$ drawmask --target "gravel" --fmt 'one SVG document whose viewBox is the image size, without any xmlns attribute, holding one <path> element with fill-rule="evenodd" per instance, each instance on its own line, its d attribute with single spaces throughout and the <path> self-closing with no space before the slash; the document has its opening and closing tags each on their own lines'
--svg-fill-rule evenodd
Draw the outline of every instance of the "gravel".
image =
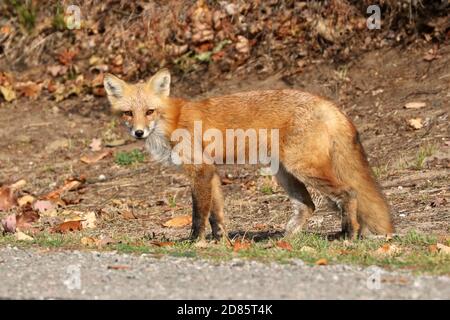
<svg viewBox="0 0 450 320">
<path fill-rule="evenodd" d="M 309 266 L 299 260 L 294 260 L 287 264 L 265 263 L 237 259 L 225 262 L 215 262 L 197 259 L 162 256 L 117 254 L 116 252 L 68 251 L 55 251 L 32 249 L 21 249 L 14 247 L 5 247 L 0 249 L 0 298 L 5 299 L 249 299 L 450 299 L 450 278 L 445 276 L 414 276 L 406 272 L 388 272 L 376 267 L 365 268 L 342 265 L 320 266 Z"/>
</svg>

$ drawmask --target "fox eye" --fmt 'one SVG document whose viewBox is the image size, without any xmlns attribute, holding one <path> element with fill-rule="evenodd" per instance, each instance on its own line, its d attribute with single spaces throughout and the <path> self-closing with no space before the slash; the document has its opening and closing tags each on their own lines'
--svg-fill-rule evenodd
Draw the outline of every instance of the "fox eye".
<svg viewBox="0 0 450 320">
<path fill-rule="evenodd" d="M 133 115 L 132 111 L 125 111 L 124 110 L 123 115 L 128 117 L 132 117 Z"/>
<path fill-rule="evenodd" d="M 152 114 L 153 114 L 154 110 L 147 110 L 146 115 L 149 116 Z"/>
</svg>

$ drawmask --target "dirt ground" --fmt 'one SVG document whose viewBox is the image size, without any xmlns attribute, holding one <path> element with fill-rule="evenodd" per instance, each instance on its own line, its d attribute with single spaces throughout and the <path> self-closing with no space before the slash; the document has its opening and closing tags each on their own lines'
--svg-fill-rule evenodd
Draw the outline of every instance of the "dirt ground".
<svg viewBox="0 0 450 320">
<path fill-rule="evenodd" d="M 247 78 L 232 77 L 228 80 L 211 82 L 206 88 L 179 81 L 174 83 L 172 94 L 187 97 L 209 96 L 251 89 L 295 88 L 320 94 L 337 102 L 356 124 L 371 164 L 390 203 L 396 230 L 401 234 L 414 230 L 439 235 L 447 235 L 450 231 L 450 134 L 449 130 L 450 70 L 450 45 L 439 49 L 440 58 L 425 62 L 423 57 L 432 46 L 410 46 L 367 52 L 346 65 L 335 66 L 319 61 L 302 72 L 288 77 L 276 75 L 261 80 L 257 75 Z M 189 234 L 189 226 L 179 229 L 166 228 L 161 225 L 173 216 L 191 213 L 190 191 L 187 180 L 179 169 L 164 167 L 155 163 L 146 155 L 144 162 L 127 166 L 117 166 L 112 155 L 92 165 L 81 163 L 80 157 L 88 153 L 91 140 L 113 134 L 128 140 L 126 145 L 111 148 L 113 153 L 124 150 L 143 149 L 143 144 L 132 140 L 124 129 L 113 120 L 106 99 L 75 96 L 60 103 L 41 97 L 34 101 L 22 99 L 0 105 L 0 182 L 11 182 L 24 179 L 28 182 L 19 195 L 31 194 L 38 198 L 63 184 L 66 178 L 83 176 L 87 179 L 82 188 L 65 195 L 72 202 L 63 210 L 95 211 L 99 218 L 94 234 L 122 237 L 166 239 L 185 239 Z M 270 177 L 262 175 L 258 169 L 239 166 L 220 167 L 226 201 L 227 226 L 233 237 L 237 234 L 256 238 L 280 235 L 291 211 L 287 196 Z M 308 231 L 323 234 L 339 231 L 340 216 L 319 194 L 313 193 L 318 210 L 306 226 Z M 418 109 L 405 109 L 405 103 L 418 101 L 427 103 L 425 107 Z M 422 128 L 414 129 L 407 124 L 409 119 L 421 118 Z M 123 211 L 131 211 L 138 219 L 122 219 Z M 0 218 L 8 213 L 2 212 Z"/>
</svg>

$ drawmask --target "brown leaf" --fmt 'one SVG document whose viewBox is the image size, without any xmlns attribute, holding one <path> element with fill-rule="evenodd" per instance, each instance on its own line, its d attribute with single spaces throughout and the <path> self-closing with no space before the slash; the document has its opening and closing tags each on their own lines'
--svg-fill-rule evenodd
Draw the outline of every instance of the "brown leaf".
<svg viewBox="0 0 450 320">
<path fill-rule="evenodd" d="M 401 250 L 400 248 L 394 245 L 387 243 L 386 243 L 375 251 L 374 253 L 375 255 L 384 256 L 391 256 L 399 253 Z"/>
<path fill-rule="evenodd" d="M 4 35 L 8 35 L 10 34 L 12 29 L 11 30 L 11 26 L 7 25 L 5 25 L 0 28 L 0 33 Z"/>
<path fill-rule="evenodd" d="M 107 269 L 116 270 L 124 270 L 129 269 L 132 267 L 125 265 L 112 265 L 107 267 L 109 268 Z"/>
<path fill-rule="evenodd" d="M 184 227 L 191 224 L 192 222 L 192 216 L 190 215 L 182 215 L 173 218 L 167 221 L 162 226 L 174 228 L 179 228 Z"/>
<path fill-rule="evenodd" d="M 265 230 L 269 229 L 269 226 L 266 224 L 260 223 L 256 223 L 258 224 L 254 225 L 254 228 L 257 230 Z"/>
<path fill-rule="evenodd" d="M 291 244 L 285 241 L 279 241 L 276 243 L 277 247 L 278 247 L 285 250 L 289 251 L 293 251 L 291 250 L 293 249 Z"/>
<path fill-rule="evenodd" d="M 136 215 L 131 211 L 124 211 L 120 213 L 121 217 L 126 220 L 137 219 Z"/>
<path fill-rule="evenodd" d="M 428 249 L 430 253 L 438 253 L 438 250 L 437 245 L 429 245 Z"/>
<path fill-rule="evenodd" d="M 63 193 L 74 190 L 78 188 L 82 185 L 83 182 L 84 181 L 72 178 L 65 181 L 64 185 L 57 189 L 49 193 L 43 197 L 43 199 L 50 200 L 58 199 Z"/>
<path fill-rule="evenodd" d="M 39 213 L 32 208 L 29 204 L 22 208 L 22 213 L 16 216 L 16 225 L 17 229 L 19 229 L 23 231 L 32 228 L 31 224 L 37 221 L 40 217 Z"/>
<path fill-rule="evenodd" d="M 246 250 L 250 248 L 251 247 L 251 243 L 248 241 L 242 240 L 244 241 L 239 240 L 235 240 L 233 244 L 233 251 L 236 252 L 240 251 L 241 250 Z"/>
<path fill-rule="evenodd" d="M 102 139 L 100 138 L 93 138 L 91 143 L 89 144 L 89 148 L 94 152 L 100 151 L 102 149 L 101 144 L 102 146 Z"/>
<path fill-rule="evenodd" d="M 12 101 L 16 99 L 16 95 L 14 90 L 12 88 L 5 86 L 0 85 L 0 93 L 3 95 L 4 99 L 8 102 Z"/>
<path fill-rule="evenodd" d="M 34 203 L 36 199 L 32 196 L 30 195 L 26 195 L 22 197 L 20 197 L 17 201 L 17 202 L 20 208 L 28 204 L 32 204 Z"/>
<path fill-rule="evenodd" d="M 412 128 L 416 130 L 421 129 L 423 127 L 422 118 L 413 118 L 408 120 L 408 125 Z"/>
<path fill-rule="evenodd" d="M 22 232 L 18 231 L 15 235 L 17 240 L 20 241 L 33 241 L 34 239 L 30 236 Z"/>
<path fill-rule="evenodd" d="M 68 68 L 66 66 L 56 65 L 52 65 L 54 66 L 49 66 L 47 69 L 50 74 L 54 77 L 61 75 L 63 75 L 67 72 Z"/>
<path fill-rule="evenodd" d="M 431 49 L 423 56 L 423 60 L 430 62 L 441 57 L 442 56 L 438 55 L 437 50 L 433 49 Z"/>
<path fill-rule="evenodd" d="M 172 242 L 166 242 L 152 241 L 151 244 L 159 247 L 173 246 L 176 243 Z"/>
<path fill-rule="evenodd" d="M 91 246 L 95 246 L 96 244 L 97 239 L 96 239 L 92 237 L 82 237 L 80 241 L 82 245 L 90 247 Z"/>
<path fill-rule="evenodd" d="M 17 215 L 13 214 L 11 215 L 10 215 L 1 220 L 4 232 L 8 233 L 15 233 L 16 231 L 16 216 Z"/>
<path fill-rule="evenodd" d="M 55 209 L 55 205 L 53 202 L 46 200 L 39 200 L 35 202 L 33 207 L 37 210 L 42 213 L 43 212 Z"/>
<path fill-rule="evenodd" d="M 94 211 L 90 211 L 88 212 L 84 212 L 81 214 L 82 228 L 85 229 L 92 229 L 96 228 L 96 224 L 97 218 L 96 214 Z"/>
<path fill-rule="evenodd" d="M 77 51 L 72 50 L 68 49 L 66 49 L 64 50 L 58 54 L 58 60 L 61 64 L 66 65 L 70 65 L 77 54 Z"/>
<path fill-rule="evenodd" d="M 418 109 L 422 108 L 426 106 L 426 103 L 424 102 L 409 102 L 404 105 L 404 108 L 409 109 Z"/>
<path fill-rule="evenodd" d="M 447 204 L 447 199 L 443 197 L 437 197 L 432 201 L 431 206 L 432 207 L 436 207 L 443 206 Z"/>
<path fill-rule="evenodd" d="M 115 240 L 107 236 L 105 236 L 101 238 L 97 240 L 96 239 L 96 244 L 98 248 L 101 248 L 107 245 L 115 243 Z"/>
<path fill-rule="evenodd" d="M 320 266 L 324 265 L 328 265 L 328 260 L 324 258 L 322 258 L 318 260 L 314 263 L 317 265 L 321 265 Z"/>
<path fill-rule="evenodd" d="M 440 243 L 437 243 L 436 247 L 437 247 L 438 252 L 444 254 L 450 254 L 450 247 Z"/>
<path fill-rule="evenodd" d="M 28 98 L 36 99 L 40 94 L 42 89 L 42 86 L 31 81 L 26 82 L 22 83 L 17 83 L 15 87 L 16 87 L 17 91 L 21 93 L 24 96 Z"/>
<path fill-rule="evenodd" d="M 81 231 L 82 229 L 82 221 L 80 220 L 76 220 L 78 221 L 69 221 L 62 223 L 54 228 L 53 227 L 53 232 L 62 233 L 64 233 L 76 231 Z"/>
<path fill-rule="evenodd" d="M 236 49 L 239 53 L 244 54 L 248 54 L 250 51 L 250 45 L 249 41 L 246 37 L 239 35 L 237 37 Z"/>
<path fill-rule="evenodd" d="M 228 185 L 233 183 L 233 182 L 232 180 L 225 177 L 221 179 L 222 186 L 223 185 Z"/>
<path fill-rule="evenodd" d="M 111 152 L 110 150 L 106 150 L 92 155 L 87 155 L 80 158 L 80 161 L 87 164 L 92 164 L 97 162 L 101 160 L 111 154 Z"/>
<path fill-rule="evenodd" d="M 5 186 L 0 188 L 0 211 L 2 211 L 2 210 L 6 211 L 17 205 L 17 199 L 15 194 L 14 189 L 9 186 Z"/>
<path fill-rule="evenodd" d="M 315 254 L 317 252 L 316 249 L 313 248 L 308 246 L 303 246 L 300 250 L 300 252 L 310 254 Z"/>
</svg>

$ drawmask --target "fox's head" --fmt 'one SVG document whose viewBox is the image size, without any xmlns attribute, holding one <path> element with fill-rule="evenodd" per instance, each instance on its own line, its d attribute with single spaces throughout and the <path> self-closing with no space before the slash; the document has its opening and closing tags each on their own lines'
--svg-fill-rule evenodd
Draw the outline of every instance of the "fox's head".
<svg viewBox="0 0 450 320">
<path fill-rule="evenodd" d="M 145 83 L 133 84 L 129 84 L 115 76 L 111 74 L 106 74 L 104 78 L 104 86 L 109 100 L 114 111 L 119 112 L 125 124 L 130 130 L 132 136 L 139 139 L 147 138 L 156 128 L 160 120 L 170 92 L 170 72 L 166 69 L 162 69 L 153 76 Z"/>
</svg>

